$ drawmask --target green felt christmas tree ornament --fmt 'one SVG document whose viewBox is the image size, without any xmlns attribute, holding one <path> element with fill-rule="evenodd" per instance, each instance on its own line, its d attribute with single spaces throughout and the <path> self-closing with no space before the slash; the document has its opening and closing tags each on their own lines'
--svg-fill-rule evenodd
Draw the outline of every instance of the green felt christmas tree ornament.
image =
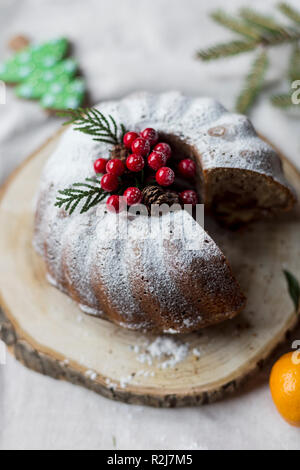
<svg viewBox="0 0 300 470">
<path fill-rule="evenodd" d="M 42 107 L 52 110 L 63 110 L 71 108 L 75 109 L 81 106 L 84 102 L 86 89 L 84 80 L 76 76 L 78 72 L 78 64 L 73 58 L 66 58 L 69 47 L 68 41 L 64 38 L 58 38 L 39 45 L 30 45 L 18 52 L 11 58 L 0 65 L 0 79 L 9 84 L 17 85 L 15 89 L 16 95 L 21 98 L 39 100 Z"/>
</svg>

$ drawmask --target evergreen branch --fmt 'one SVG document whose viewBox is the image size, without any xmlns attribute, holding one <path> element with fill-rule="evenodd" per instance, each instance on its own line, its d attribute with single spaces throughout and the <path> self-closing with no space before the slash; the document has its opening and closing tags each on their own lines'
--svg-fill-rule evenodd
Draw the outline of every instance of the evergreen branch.
<svg viewBox="0 0 300 470">
<path fill-rule="evenodd" d="M 86 181 L 89 182 L 93 183 L 100 184 L 101 177 L 99 180 L 97 177 L 93 177 L 95 178 L 86 178 Z"/>
<path fill-rule="evenodd" d="M 291 56 L 289 69 L 288 73 L 288 77 L 291 83 L 297 80 L 300 80 L 300 48 L 298 44 L 295 44 L 293 51 Z M 292 102 L 292 92 L 287 93 L 283 93 L 274 95 L 271 98 L 271 103 L 275 106 L 279 108 L 284 109 L 290 108 L 293 106 L 297 106 L 297 104 Z"/>
<path fill-rule="evenodd" d="M 230 42 L 216 45 L 197 52 L 197 57 L 205 61 L 236 55 L 263 47 L 264 50 L 270 47 L 288 43 L 294 44 L 294 49 L 292 54 L 288 73 L 288 77 L 291 83 L 300 79 L 300 48 L 298 44 L 300 40 L 300 29 L 296 25 L 286 26 L 278 22 L 271 17 L 260 14 L 250 8 L 244 8 L 240 10 L 240 17 L 238 18 L 228 15 L 224 10 L 219 10 L 212 12 L 211 17 L 218 23 L 245 37 L 245 40 L 234 40 Z M 265 74 L 268 64 L 267 56 L 265 52 L 261 52 L 255 60 L 247 77 L 246 77 L 244 89 L 237 99 L 236 108 L 239 112 L 245 113 L 251 107 L 262 88 Z M 279 10 L 295 23 L 300 24 L 300 12 L 285 2 L 281 2 L 278 6 Z M 282 108 L 286 108 L 292 106 L 292 93 L 274 95 L 271 100 L 274 105 Z"/>
<path fill-rule="evenodd" d="M 125 134 L 127 131 L 126 126 L 125 128 L 124 124 L 121 123 L 121 141 L 123 141 L 123 138 Z"/>
<path fill-rule="evenodd" d="M 236 55 L 245 52 L 255 49 L 257 43 L 254 41 L 243 41 L 235 40 L 230 42 L 216 45 L 205 50 L 201 50 L 197 52 L 197 57 L 198 57 L 205 61 Z"/>
<path fill-rule="evenodd" d="M 266 46 L 275 46 L 283 44 L 287 42 L 289 42 L 289 43 L 298 41 L 300 38 L 300 29 L 299 31 L 291 29 L 287 30 L 287 28 L 284 33 L 276 33 L 270 34 L 265 36 L 261 42 L 261 45 Z"/>
<path fill-rule="evenodd" d="M 241 19 L 236 19 L 228 14 L 222 10 L 218 10 L 211 13 L 211 17 L 218 23 L 228 28 L 229 29 L 242 35 L 255 40 L 260 40 L 261 36 L 254 27 L 250 26 L 246 22 L 239 20 Z"/>
<path fill-rule="evenodd" d="M 257 26 L 266 32 L 276 33 L 280 35 L 289 37 L 289 31 L 283 26 L 278 23 L 272 18 L 259 14 L 255 11 L 249 8 L 241 8 L 240 13 L 241 17 L 251 24 Z"/>
<path fill-rule="evenodd" d="M 291 108 L 289 107 L 295 106 L 292 101 L 291 96 L 291 94 L 287 93 L 285 94 L 281 94 L 273 95 L 271 98 L 271 103 L 275 106 L 282 109 L 287 108 Z"/>
<path fill-rule="evenodd" d="M 282 13 L 286 15 L 288 18 L 292 20 L 296 23 L 300 24 L 300 11 L 295 9 L 291 6 L 288 4 L 284 2 L 278 4 L 278 7 Z"/>
<path fill-rule="evenodd" d="M 298 312 L 299 307 L 300 295 L 300 286 L 298 281 L 294 275 L 288 271 L 284 269 L 284 274 L 286 279 L 290 296 L 294 304 L 296 312 Z"/>
<path fill-rule="evenodd" d="M 245 85 L 244 89 L 237 99 L 236 110 L 241 113 L 246 113 L 253 104 L 257 96 L 262 88 L 265 75 L 268 65 L 268 60 L 266 52 L 263 49 L 256 58 L 252 65 L 249 73 L 246 78 Z"/>
<path fill-rule="evenodd" d="M 81 214 L 87 211 L 101 202 L 108 194 L 100 188 L 98 179 L 94 179 L 86 178 L 87 183 L 74 183 L 72 187 L 61 190 L 58 191 L 58 196 L 56 197 L 56 201 L 55 206 L 61 208 L 65 205 L 64 209 L 71 215 L 75 210 L 79 204 L 84 202 L 80 212 Z M 96 186 L 89 184 L 91 182 L 98 183 Z"/>
<path fill-rule="evenodd" d="M 277 33 L 261 36 L 261 39 L 256 41 L 252 40 L 245 41 L 235 40 L 227 43 L 223 43 L 201 50 L 197 52 L 197 57 L 205 61 L 213 60 L 239 54 L 250 51 L 255 49 L 261 45 L 266 46 L 275 46 L 281 44 L 285 42 L 292 42 L 296 41 L 300 39 L 300 31 L 289 31 L 288 34 L 284 34 Z"/>
<path fill-rule="evenodd" d="M 290 61 L 289 72 L 288 70 L 288 75 L 290 82 L 294 82 L 296 80 L 300 80 L 300 49 L 299 44 L 296 43 L 294 46 Z"/>
<path fill-rule="evenodd" d="M 116 122 L 112 116 L 110 114 L 109 117 L 113 125 L 114 129 L 114 135 L 118 142 L 118 130 Z"/>
<path fill-rule="evenodd" d="M 121 142 L 126 129 L 124 125 L 120 123 L 120 130 L 119 130 L 115 120 L 110 114 L 107 119 L 97 108 L 79 108 L 77 109 L 70 109 L 64 112 L 60 112 L 58 116 L 65 116 L 70 117 L 68 121 L 63 124 L 72 124 L 76 126 L 75 129 L 83 133 L 88 134 L 93 136 L 93 140 L 108 143 L 114 145 L 116 145 Z"/>
</svg>

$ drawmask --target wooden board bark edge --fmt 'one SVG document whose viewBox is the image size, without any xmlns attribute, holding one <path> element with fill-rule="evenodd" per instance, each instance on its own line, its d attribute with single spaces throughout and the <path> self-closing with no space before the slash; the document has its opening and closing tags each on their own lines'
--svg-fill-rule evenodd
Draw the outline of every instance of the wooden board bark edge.
<svg viewBox="0 0 300 470">
<path fill-rule="evenodd" d="M 32 346 L 30 341 L 17 331 L 5 313 L 2 307 L 0 307 L 0 339 L 6 343 L 9 352 L 20 362 L 28 368 L 43 375 L 49 376 L 58 380 L 65 380 L 75 385 L 80 385 L 105 397 L 111 399 L 129 404 L 143 405 L 157 407 L 164 407 L 168 408 L 190 406 L 195 406 L 213 403 L 234 393 L 270 361 L 277 348 L 288 339 L 291 332 L 297 324 L 297 320 L 295 320 L 295 324 L 287 331 L 283 335 L 280 341 L 275 345 L 271 352 L 267 352 L 265 357 L 260 359 L 246 374 L 219 387 L 208 391 L 187 395 L 169 394 L 164 396 L 149 394 L 149 395 L 134 393 L 128 390 L 114 389 L 88 378 L 85 374 L 83 368 L 76 364 L 72 365 L 68 364 L 40 351 Z"/>
<path fill-rule="evenodd" d="M 243 384 L 247 382 L 256 372 L 260 370 L 273 355 L 279 345 L 289 337 L 290 333 L 298 323 L 298 319 L 296 315 L 286 330 L 276 338 L 270 348 L 260 358 L 257 362 L 253 362 L 247 371 L 241 372 L 239 376 L 227 383 L 203 392 L 197 391 L 187 394 L 142 394 L 129 390 L 118 388 L 114 389 L 105 384 L 105 377 L 98 377 L 96 382 L 85 375 L 85 369 L 77 363 L 67 364 L 57 357 L 50 351 L 46 353 L 38 349 L 34 342 L 12 321 L 13 315 L 5 305 L 0 293 L 0 337 L 6 344 L 10 353 L 25 366 L 37 372 L 59 380 L 65 380 L 73 384 L 82 386 L 105 397 L 125 403 L 158 407 L 176 407 L 201 405 L 214 402 L 232 394 Z M 1 201 L 10 183 L 26 164 L 43 150 L 51 140 L 63 132 L 59 131 L 54 137 L 50 139 L 27 159 L 9 178 L 0 191 L 0 201 Z M 288 160 L 281 154 L 281 158 L 286 161 Z M 296 170 L 298 174 L 300 179 L 300 173 Z"/>
</svg>

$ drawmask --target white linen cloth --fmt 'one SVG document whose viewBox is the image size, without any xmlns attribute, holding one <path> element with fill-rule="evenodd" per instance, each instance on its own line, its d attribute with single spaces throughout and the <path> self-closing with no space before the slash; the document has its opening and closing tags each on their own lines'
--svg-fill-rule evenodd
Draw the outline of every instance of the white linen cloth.
<svg viewBox="0 0 300 470">
<path fill-rule="evenodd" d="M 122 96 L 136 90 L 164 91 L 177 88 L 187 94 L 214 96 L 231 109 L 253 53 L 230 59 L 205 64 L 193 58 L 197 49 L 235 36 L 214 23 L 206 13 L 212 9 L 224 6 L 235 12 L 238 7 L 250 5 L 248 0 L 232 0 L 225 5 L 223 0 L 108 0 L 0 0 L 0 60 L 7 56 L 6 43 L 13 35 L 23 33 L 38 41 L 64 35 L 74 42 L 74 55 L 78 58 L 86 77 L 93 102 Z M 267 382 L 268 370 L 253 381 L 236 396 L 213 405 L 196 408 L 166 410 L 127 405 L 107 400 L 87 390 L 62 382 L 58 382 L 29 371 L 8 355 L 6 365 L 0 365 L 0 449 L 152 449 L 300 449 L 300 430 L 287 425 L 277 413 L 271 399 Z M 50 117 L 34 102 L 18 100 L 8 89 L 6 105 L 0 105 L 0 183 L 4 181 L 14 168 L 60 126 L 59 118 Z M 257 129 L 285 151 L 284 152 L 300 167 L 300 143 L 299 128 L 300 118 L 272 107 L 264 95 L 251 115 Z M 284 73 L 288 58 L 286 46 L 272 52 L 272 66 L 268 74 L 268 89 L 275 89 Z M 277 1 L 252 0 L 251 6 L 270 12 Z M 300 2 L 291 0 L 298 7 Z"/>
</svg>

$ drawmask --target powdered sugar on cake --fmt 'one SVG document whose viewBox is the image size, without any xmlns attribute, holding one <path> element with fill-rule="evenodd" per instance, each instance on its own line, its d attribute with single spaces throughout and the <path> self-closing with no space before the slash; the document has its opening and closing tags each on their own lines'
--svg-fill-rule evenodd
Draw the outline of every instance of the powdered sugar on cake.
<svg viewBox="0 0 300 470">
<path fill-rule="evenodd" d="M 154 236 L 160 229 L 160 219 L 154 225 L 154 235 L 150 240 L 147 234 L 149 219 L 142 216 L 131 219 L 127 226 L 117 225 L 116 216 L 105 211 L 103 207 L 95 207 L 83 215 L 76 211 L 70 216 L 53 205 L 58 191 L 93 176 L 93 163 L 99 156 L 108 157 L 112 145 L 93 141 L 90 136 L 75 131 L 71 126 L 62 137 L 59 145 L 47 163 L 42 177 L 38 201 L 35 237 L 35 247 L 45 259 L 48 269 L 49 279 L 63 291 L 70 293 L 86 313 L 100 316 L 104 314 L 99 299 L 110 309 L 114 311 L 114 321 L 129 328 L 142 330 L 152 329 L 155 325 L 155 318 L 144 318 L 143 307 L 149 302 L 156 306 L 157 312 L 174 312 L 172 332 L 180 332 L 199 324 L 202 320 L 196 305 L 180 287 L 177 280 L 184 279 L 190 272 L 192 288 L 196 288 L 196 267 L 201 263 L 203 275 L 209 279 L 208 294 L 221 293 L 227 294 L 228 285 L 224 280 L 228 274 L 228 267 L 221 252 L 214 242 L 199 225 L 186 235 L 197 241 L 194 249 L 186 250 L 186 237 L 179 237 L 176 228 L 189 225 L 189 214 L 183 210 L 173 214 L 172 219 L 164 225 L 165 230 L 174 232 L 168 240 Z M 280 163 L 275 153 L 267 144 L 260 140 L 246 117 L 229 113 L 213 99 L 201 98 L 187 98 L 176 92 L 160 94 L 137 93 L 119 101 L 103 103 L 98 106 L 102 113 L 114 116 L 117 124 L 122 123 L 129 129 L 139 131 L 146 127 L 153 127 L 163 132 L 181 137 L 201 153 L 206 168 L 218 166 L 247 169 L 272 176 L 283 185 L 287 184 L 280 169 Z M 117 231 L 118 237 L 111 236 Z"/>
</svg>

